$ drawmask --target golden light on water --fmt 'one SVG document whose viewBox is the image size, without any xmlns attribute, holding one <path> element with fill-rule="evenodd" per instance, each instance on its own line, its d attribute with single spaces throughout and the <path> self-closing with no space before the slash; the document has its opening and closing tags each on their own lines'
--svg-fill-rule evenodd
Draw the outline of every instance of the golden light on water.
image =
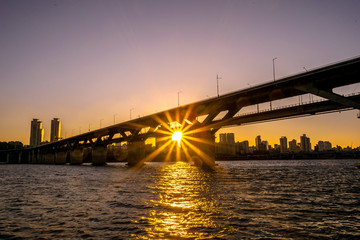
<svg viewBox="0 0 360 240">
<path fill-rule="evenodd" d="M 155 198 L 148 202 L 152 209 L 146 219 L 150 226 L 144 230 L 148 232 L 150 239 L 210 239 L 214 237 L 221 237 L 222 233 L 212 233 L 202 232 L 201 229 L 211 229 L 219 227 L 210 216 L 218 214 L 221 210 L 217 201 L 211 194 L 212 186 L 214 182 L 213 173 L 204 171 L 198 168 L 191 167 L 188 163 L 181 162 L 176 163 L 163 166 L 161 173 L 156 180 L 156 185 L 152 186 L 153 190 L 157 193 Z M 206 208 L 206 214 L 203 212 Z"/>
</svg>

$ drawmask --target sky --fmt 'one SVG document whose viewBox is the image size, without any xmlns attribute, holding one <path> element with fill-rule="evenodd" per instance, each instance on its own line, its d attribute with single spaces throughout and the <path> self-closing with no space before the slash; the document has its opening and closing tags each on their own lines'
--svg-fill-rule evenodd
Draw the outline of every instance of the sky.
<svg viewBox="0 0 360 240">
<path fill-rule="evenodd" d="M 171 1 L 151 0 L 118 1 L 79 0 L 75 1 L 45 0 L 0 0 L 0 141 L 19 141 L 29 145 L 31 119 L 37 118 L 44 122 L 45 140 L 49 140 L 51 118 L 58 117 L 62 122 L 62 136 L 66 137 L 86 131 L 113 124 L 129 120 L 131 111 L 132 117 L 144 116 L 178 106 L 178 91 L 181 105 L 216 96 L 216 75 L 220 75 L 219 85 L 220 95 L 270 81 L 273 77 L 272 59 L 276 57 L 275 66 L 277 79 L 354 57 L 360 56 L 360 0 L 321 1 L 305 0 L 248 0 L 175 0 Z M 272 144 L 279 144 L 279 138 L 283 136 L 299 141 L 302 134 L 307 134 L 314 146 L 320 140 L 329 141 L 334 145 L 360 147 L 360 119 L 355 118 L 358 111 L 345 112 L 222 129 L 220 132 L 234 132 L 237 141 L 249 140 L 251 146 L 257 134 Z M 346 92 L 360 92 L 360 85 L 356 84 L 340 90 Z M 290 104 L 294 99 L 284 103 L 273 104 Z"/>
</svg>

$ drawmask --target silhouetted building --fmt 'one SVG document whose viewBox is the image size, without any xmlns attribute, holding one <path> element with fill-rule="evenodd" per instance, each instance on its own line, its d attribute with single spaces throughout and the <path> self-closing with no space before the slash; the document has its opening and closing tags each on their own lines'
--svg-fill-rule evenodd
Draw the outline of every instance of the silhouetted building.
<svg viewBox="0 0 360 240">
<path fill-rule="evenodd" d="M 300 144 L 301 148 L 301 151 L 305 152 L 309 152 L 311 151 L 311 147 L 310 138 L 307 137 L 306 134 L 302 134 L 304 135 L 300 137 L 300 141 L 301 145 Z"/>
<path fill-rule="evenodd" d="M 219 143 L 226 144 L 235 144 L 235 142 L 234 133 L 220 133 L 219 136 L 219 141 L 220 139 Z"/>
<path fill-rule="evenodd" d="M 226 135 L 226 133 L 220 133 L 219 136 L 219 143 L 222 143 L 223 144 L 227 142 Z"/>
<path fill-rule="evenodd" d="M 280 138 L 280 152 L 283 153 L 288 151 L 287 144 L 287 138 L 284 136 Z"/>
<path fill-rule="evenodd" d="M 60 118 L 53 118 L 55 119 L 51 120 L 51 127 L 50 142 L 53 142 L 58 141 L 62 138 L 60 137 L 61 135 L 61 123 L 59 119 Z"/>
<path fill-rule="evenodd" d="M 329 141 L 325 141 L 324 144 L 324 151 L 328 151 L 332 150 L 332 145 Z"/>
<path fill-rule="evenodd" d="M 255 138 L 255 142 L 256 150 L 260 151 L 261 149 L 261 136 L 260 135 Z"/>
<path fill-rule="evenodd" d="M 326 141 L 325 142 L 323 141 L 318 141 L 317 149 L 319 152 L 332 150 L 332 144 L 330 142 Z"/>
<path fill-rule="evenodd" d="M 234 133 L 223 133 L 219 134 L 219 142 L 217 145 L 216 152 L 220 154 L 229 155 L 235 155 L 236 151 Z"/>
<path fill-rule="evenodd" d="M 245 154 L 249 154 L 250 150 L 249 152 L 249 143 L 247 140 L 242 142 L 237 142 L 236 145 L 236 151 L 237 153 L 242 155 Z"/>
<path fill-rule="evenodd" d="M 280 152 L 280 145 L 276 144 L 274 144 L 274 147 L 272 151 L 275 152 Z"/>
<path fill-rule="evenodd" d="M 235 140 L 234 133 L 227 133 L 226 137 L 227 141 L 227 144 L 235 144 Z"/>
<path fill-rule="evenodd" d="M 297 146 L 297 142 L 294 138 L 293 140 L 289 142 L 289 151 L 291 152 L 295 152 L 295 153 L 300 151 L 300 149 L 298 145 Z"/>
<path fill-rule="evenodd" d="M 268 141 L 264 140 L 263 142 L 262 140 L 260 147 L 260 151 L 265 151 L 269 150 L 269 145 Z"/>
<path fill-rule="evenodd" d="M 37 119 L 33 119 L 31 122 L 30 142 L 30 146 L 37 146 L 41 144 L 41 142 L 43 142 L 44 131 L 42 127 L 42 122 Z"/>
</svg>

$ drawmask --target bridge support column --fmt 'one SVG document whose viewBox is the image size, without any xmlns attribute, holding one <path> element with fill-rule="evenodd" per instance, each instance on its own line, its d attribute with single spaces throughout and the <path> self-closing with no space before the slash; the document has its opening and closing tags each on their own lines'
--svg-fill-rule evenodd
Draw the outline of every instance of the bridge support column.
<svg viewBox="0 0 360 240">
<path fill-rule="evenodd" d="M 215 166 L 215 138 L 211 131 L 204 131 L 206 132 L 202 132 L 194 134 L 193 137 L 198 139 L 201 141 L 193 141 L 193 143 L 196 147 L 197 148 L 194 152 L 192 158 L 195 164 L 196 165 L 202 168 L 207 169 L 213 169 Z"/>
<path fill-rule="evenodd" d="M 70 164 L 77 165 L 79 165 L 83 163 L 83 150 L 81 149 L 75 149 L 70 151 Z"/>
<path fill-rule="evenodd" d="M 129 141 L 127 146 L 128 150 L 128 156 L 127 158 L 129 167 L 130 166 L 138 166 L 143 164 L 142 160 L 145 158 L 145 142 L 140 140 L 136 140 L 138 141 Z"/>
<path fill-rule="evenodd" d="M 44 153 L 43 156 L 44 158 L 43 163 L 48 164 L 54 164 L 55 162 L 55 154 L 53 153 Z"/>
<path fill-rule="evenodd" d="M 66 162 L 67 152 L 59 151 L 61 152 L 56 152 L 55 155 L 55 164 L 66 164 Z"/>
<path fill-rule="evenodd" d="M 40 154 L 38 149 L 34 149 L 34 151 L 33 149 L 31 153 L 32 157 L 32 161 L 31 163 L 35 164 L 40 163 Z"/>
<path fill-rule="evenodd" d="M 22 163 L 22 158 L 23 152 L 21 151 L 19 152 L 18 153 L 18 163 L 17 161 L 18 164 Z"/>
<path fill-rule="evenodd" d="M 92 159 L 92 164 L 95 165 L 105 165 L 106 163 L 107 154 L 107 150 L 106 146 L 97 146 L 92 149 L 92 155 L 91 153 Z"/>
</svg>

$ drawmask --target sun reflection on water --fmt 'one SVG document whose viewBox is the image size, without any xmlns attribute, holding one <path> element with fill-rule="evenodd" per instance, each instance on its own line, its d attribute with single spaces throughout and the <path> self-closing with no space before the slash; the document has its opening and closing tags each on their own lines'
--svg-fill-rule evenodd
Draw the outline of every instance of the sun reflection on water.
<svg viewBox="0 0 360 240">
<path fill-rule="evenodd" d="M 177 162 L 174 164 L 165 165 L 156 180 L 156 184 L 153 189 L 157 197 L 149 203 L 152 209 L 149 213 L 148 220 L 150 226 L 146 230 L 150 239 L 166 238 L 187 239 L 210 239 L 215 237 L 219 237 L 220 232 L 214 233 L 208 230 L 217 228 L 215 221 L 212 219 L 212 215 L 219 213 L 219 204 L 212 194 L 211 188 L 214 183 L 213 172 L 207 172 L 183 162 Z"/>
</svg>

